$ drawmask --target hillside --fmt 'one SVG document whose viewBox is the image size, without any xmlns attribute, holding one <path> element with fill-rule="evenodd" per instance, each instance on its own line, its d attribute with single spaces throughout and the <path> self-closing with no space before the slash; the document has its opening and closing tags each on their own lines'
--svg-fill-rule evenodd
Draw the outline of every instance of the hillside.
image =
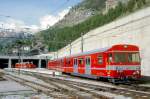
<svg viewBox="0 0 150 99">
<path fill-rule="evenodd" d="M 26 33 L 26 34 L 23 32 L 8 31 L 1 30 L 0 33 L 0 54 L 8 54 L 12 53 L 13 49 L 17 49 L 18 45 L 19 46 L 17 42 L 18 42 L 18 40 L 22 41 L 23 42 L 27 44 L 25 45 L 29 44 L 29 45 L 32 43 L 29 43 L 31 38 L 32 38 L 33 35 L 29 33 Z M 24 46 L 23 44 L 22 46 Z"/>
<path fill-rule="evenodd" d="M 55 51 L 63 47 L 76 39 L 81 36 L 81 33 L 85 33 L 84 34 L 91 30 L 109 23 L 121 17 L 123 17 L 140 9 L 144 7 L 149 6 L 149 0 L 129 0 L 129 2 L 125 4 L 123 4 L 119 2 L 117 6 L 113 9 L 108 10 L 108 12 L 104 14 L 100 11 L 104 11 L 102 9 L 106 8 L 103 6 L 103 8 L 99 8 L 100 5 L 104 5 L 105 5 L 105 1 L 101 2 L 100 1 L 102 0 L 85 0 L 78 5 L 73 8 L 75 8 L 79 9 L 80 8 L 87 9 L 85 10 L 93 9 L 89 11 L 94 11 L 94 14 L 83 21 L 82 20 L 79 24 L 79 20 L 77 23 L 72 22 L 75 25 L 71 25 L 61 24 L 65 26 L 62 27 L 61 25 L 60 27 L 55 25 L 55 26 L 43 31 L 42 31 L 36 35 L 38 40 L 39 38 L 42 42 L 42 44 L 46 45 L 46 46 L 49 50 L 50 51 Z M 94 5 L 94 6 L 91 4 L 97 4 L 96 6 Z M 71 22 L 68 22 L 66 21 L 67 24 Z M 65 19 L 67 16 L 66 14 L 66 16 Z M 63 19 L 62 22 L 63 24 Z M 98 2 L 100 3 L 97 3 Z M 87 5 L 89 6 L 86 6 Z"/>
<path fill-rule="evenodd" d="M 84 21 L 90 17 L 102 12 L 104 9 L 105 11 L 105 1 L 107 0 L 84 0 L 84 1 L 73 7 L 71 9 L 67 15 L 60 21 L 53 26 L 54 27 L 60 27 L 58 28 L 62 27 L 71 26 L 75 25 Z"/>
</svg>

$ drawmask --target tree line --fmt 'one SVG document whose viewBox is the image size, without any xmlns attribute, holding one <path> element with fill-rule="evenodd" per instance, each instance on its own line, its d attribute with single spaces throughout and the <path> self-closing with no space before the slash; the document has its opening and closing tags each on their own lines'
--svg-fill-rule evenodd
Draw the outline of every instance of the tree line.
<svg viewBox="0 0 150 99">
<path fill-rule="evenodd" d="M 85 34 L 91 30 L 104 25 L 113 21 L 121 17 L 131 13 L 139 9 L 140 9 L 146 5 L 146 0 L 131 0 L 126 4 L 124 4 L 120 2 L 119 3 L 114 9 L 109 9 L 109 10 L 106 14 L 100 13 L 91 17 L 85 21 L 73 26 L 69 27 L 58 28 L 56 27 L 50 27 L 49 29 L 42 31 L 37 34 L 40 39 L 41 39 L 43 44 L 46 45 L 49 51 L 55 51 L 61 48 L 62 48 L 68 44 L 72 41 L 73 41 L 81 36 L 81 33 Z M 65 43 L 60 43 L 63 42 Z"/>
</svg>

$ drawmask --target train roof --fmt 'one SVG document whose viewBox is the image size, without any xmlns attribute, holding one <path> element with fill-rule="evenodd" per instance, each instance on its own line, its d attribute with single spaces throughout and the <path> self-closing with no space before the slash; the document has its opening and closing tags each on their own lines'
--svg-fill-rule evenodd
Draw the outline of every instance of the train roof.
<svg viewBox="0 0 150 99">
<path fill-rule="evenodd" d="M 110 50 L 112 48 L 114 48 L 120 46 L 130 46 L 134 47 L 132 46 L 137 47 L 136 45 L 124 44 L 116 44 L 118 45 L 114 45 L 107 47 L 102 48 L 89 51 L 77 54 L 72 55 L 70 56 L 66 56 L 66 58 L 70 57 L 74 57 L 84 55 L 95 53 L 104 52 Z"/>
<path fill-rule="evenodd" d="M 106 48 L 102 48 L 89 51 L 77 54 L 72 55 L 70 56 L 66 56 L 66 58 L 69 57 L 79 56 L 84 55 L 95 53 L 102 52 L 104 52 L 111 48 L 112 47 L 104 47 Z"/>
<path fill-rule="evenodd" d="M 113 45 L 109 47 L 106 47 L 102 48 L 89 51 L 81 53 L 70 55 L 72 56 L 67 56 L 59 58 L 57 59 L 61 59 L 66 57 L 67 58 L 80 56 L 94 53 L 103 52 L 107 51 L 112 48 L 118 46 L 123 46 L 127 45 L 128 46 L 132 46 L 136 47 L 138 46 L 127 44 L 116 44 L 118 45 Z"/>
</svg>

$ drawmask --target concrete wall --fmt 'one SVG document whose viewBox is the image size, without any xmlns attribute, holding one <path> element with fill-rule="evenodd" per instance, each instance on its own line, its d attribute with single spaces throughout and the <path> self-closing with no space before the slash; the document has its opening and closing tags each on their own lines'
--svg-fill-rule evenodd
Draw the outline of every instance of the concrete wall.
<svg viewBox="0 0 150 99">
<path fill-rule="evenodd" d="M 150 7 L 148 8 L 146 8 L 134 13 L 127 16 L 123 18 L 117 20 L 104 26 L 103 26 L 91 31 L 84 35 L 84 51 L 87 51 L 110 46 L 114 44 L 118 44 L 122 43 L 129 44 L 134 44 L 139 46 L 140 48 L 141 55 L 142 59 L 142 74 L 146 76 L 150 76 L 150 36 Z M 71 48 L 72 54 L 81 53 L 81 38 L 78 38 L 76 41 L 72 42 L 72 50 Z M 69 53 L 70 47 L 70 45 L 69 45 L 64 48 L 58 51 L 58 57 L 69 56 L 70 52 Z"/>
</svg>

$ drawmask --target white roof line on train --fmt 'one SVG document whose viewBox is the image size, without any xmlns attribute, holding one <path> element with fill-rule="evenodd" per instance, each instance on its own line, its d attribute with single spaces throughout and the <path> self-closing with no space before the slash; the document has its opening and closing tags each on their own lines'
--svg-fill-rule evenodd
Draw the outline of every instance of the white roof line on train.
<svg viewBox="0 0 150 99">
<path fill-rule="evenodd" d="M 93 53 L 102 52 L 104 52 L 111 48 L 112 47 L 104 47 L 106 48 L 102 48 L 89 51 L 77 54 L 72 55 L 70 56 L 66 56 L 66 58 L 69 57 L 76 57 L 81 55 L 85 55 Z"/>
<path fill-rule="evenodd" d="M 81 53 L 77 54 L 72 54 L 71 56 L 67 56 L 61 57 L 57 59 L 54 60 L 59 60 L 59 59 L 73 57 L 77 57 L 81 55 L 85 55 L 98 52 L 104 52 L 111 48 L 112 46 L 111 47 L 107 47 L 93 50 Z"/>
</svg>

